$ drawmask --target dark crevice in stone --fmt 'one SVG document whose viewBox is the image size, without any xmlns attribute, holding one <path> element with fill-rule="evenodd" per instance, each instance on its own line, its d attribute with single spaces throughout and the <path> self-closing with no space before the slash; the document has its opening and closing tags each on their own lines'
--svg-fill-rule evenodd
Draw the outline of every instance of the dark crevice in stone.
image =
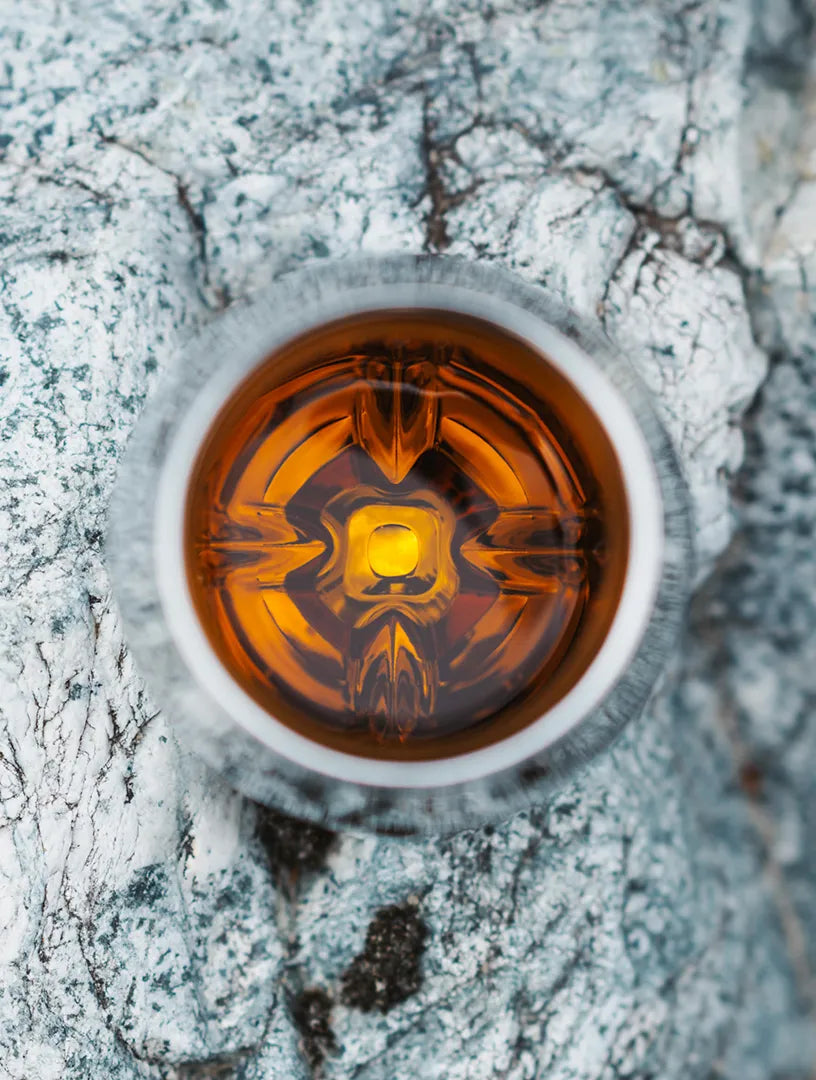
<svg viewBox="0 0 816 1080">
<path fill-rule="evenodd" d="M 415 903 L 410 902 L 386 907 L 376 913 L 369 926 L 363 951 L 353 961 L 342 977 L 342 1000 L 346 1004 L 364 1011 L 378 1010 L 385 1013 L 417 992 L 422 984 L 421 962 L 428 931 Z"/>
<path fill-rule="evenodd" d="M 754 761 L 746 761 L 741 766 L 739 770 L 739 780 L 740 786 L 745 794 L 751 799 L 758 799 L 762 796 L 764 776 L 760 767 Z"/>
<path fill-rule="evenodd" d="M 334 833 L 315 824 L 302 821 L 266 807 L 257 806 L 256 835 L 267 856 L 277 888 L 278 902 L 278 933 L 285 946 L 287 960 L 282 978 L 282 987 L 294 1024 L 301 1036 L 300 1050 L 314 1076 L 319 1076 L 322 1063 L 326 1055 L 335 1049 L 335 1039 L 330 1025 L 331 997 L 322 990 L 311 987 L 307 968 L 298 961 L 299 943 L 297 929 L 297 911 L 298 889 L 304 879 L 320 871 L 337 839 Z"/>
<path fill-rule="evenodd" d="M 334 833 L 317 825 L 299 820 L 265 807 L 258 807 L 257 836 L 266 853 L 278 881 L 296 882 L 305 875 L 317 872 L 321 869 L 336 840 Z"/>
<path fill-rule="evenodd" d="M 221 311 L 230 305 L 233 299 L 226 288 L 214 286 L 211 281 L 207 237 L 206 221 L 202 210 L 195 207 L 191 199 L 188 186 L 178 174 L 160 164 L 142 149 L 121 140 L 115 135 L 99 131 L 100 140 L 105 144 L 117 147 L 139 158 L 152 168 L 156 169 L 175 182 L 177 201 L 188 222 L 195 247 L 193 262 L 194 272 L 196 267 L 200 268 L 200 273 L 196 271 L 199 281 L 199 289 L 203 302 L 217 311 Z M 211 294 L 211 298 L 206 295 L 207 289 Z"/>
<path fill-rule="evenodd" d="M 420 152 L 425 175 L 425 185 L 423 195 L 428 197 L 431 205 L 425 217 L 425 230 L 424 251 L 431 253 L 441 253 L 450 246 L 451 238 L 448 232 L 446 215 L 475 193 L 481 182 L 475 178 L 462 190 L 454 192 L 447 191 L 443 176 L 443 166 L 446 155 L 455 156 L 455 143 L 462 135 L 478 126 L 478 118 L 464 131 L 458 133 L 454 139 L 444 142 L 437 142 L 430 116 L 431 101 L 426 88 L 423 100 Z"/>
<path fill-rule="evenodd" d="M 429 101 L 427 97 L 423 101 L 422 131 L 420 147 L 426 181 L 426 192 L 430 201 L 430 207 L 425 219 L 425 242 L 424 247 L 426 251 L 444 251 L 450 244 L 450 239 L 445 218 L 446 206 L 446 195 L 441 173 L 439 152 L 433 141 L 433 128 L 429 114 Z"/>
<path fill-rule="evenodd" d="M 188 219 L 192 233 L 197 243 L 199 258 L 206 269 L 207 261 L 206 226 L 203 214 L 192 205 L 188 189 L 179 177 L 175 177 L 177 197 L 178 202 Z"/>
<path fill-rule="evenodd" d="M 321 988 L 307 988 L 300 991 L 289 1004 L 293 1021 L 301 1037 L 301 1050 L 313 1074 L 318 1072 L 326 1056 L 336 1051 L 337 1045 L 331 1023 L 332 998 Z"/>
</svg>

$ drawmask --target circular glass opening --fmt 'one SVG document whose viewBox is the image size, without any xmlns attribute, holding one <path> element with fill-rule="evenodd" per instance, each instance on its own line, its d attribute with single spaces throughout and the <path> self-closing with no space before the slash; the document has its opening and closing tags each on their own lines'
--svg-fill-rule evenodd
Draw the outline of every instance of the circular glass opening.
<svg viewBox="0 0 816 1080">
<path fill-rule="evenodd" d="M 614 617 L 626 573 L 629 538 L 628 503 L 617 457 L 600 419 L 550 359 L 492 322 L 436 310 L 396 310 L 357 315 L 312 329 L 269 356 L 230 396 L 203 442 L 188 487 L 184 544 L 189 588 L 197 614 L 218 657 L 237 682 L 270 714 L 312 739 L 351 753 L 404 760 L 465 752 L 508 736 L 550 708 L 576 683 L 600 648 Z"/>
</svg>

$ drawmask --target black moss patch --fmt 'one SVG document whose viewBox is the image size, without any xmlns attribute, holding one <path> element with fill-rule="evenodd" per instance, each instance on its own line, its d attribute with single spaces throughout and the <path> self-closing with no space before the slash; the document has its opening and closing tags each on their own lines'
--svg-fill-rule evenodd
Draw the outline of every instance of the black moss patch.
<svg viewBox="0 0 816 1080">
<path fill-rule="evenodd" d="M 302 1051 L 312 1071 L 317 1070 L 327 1055 L 335 1050 L 337 1045 L 330 1021 L 332 1000 L 326 992 L 318 988 L 303 989 L 290 1004 L 291 1012 L 294 1023 L 301 1036 Z"/>
<path fill-rule="evenodd" d="M 306 873 L 313 873 L 321 868 L 335 841 L 335 834 L 316 825 L 298 820 L 264 807 L 259 807 L 258 816 L 257 835 L 267 854 L 276 875 L 285 874 L 296 877 Z"/>
<path fill-rule="evenodd" d="M 384 1013 L 416 993 L 422 982 L 420 962 L 427 936 L 427 928 L 413 903 L 385 907 L 375 915 L 369 927 L 363 952 L 357 956 L 342 977 L 342 999 L 348 1005 L 366 1011 L 378 1010 Z"/>
</svg>

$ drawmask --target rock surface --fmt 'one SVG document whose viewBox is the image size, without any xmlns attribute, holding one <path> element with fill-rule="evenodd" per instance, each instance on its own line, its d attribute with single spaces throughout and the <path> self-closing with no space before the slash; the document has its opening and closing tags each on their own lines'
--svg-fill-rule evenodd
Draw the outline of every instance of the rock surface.
<svg viewBox="0 0 816 1080">
<path fill-rule="evenodd" d="M 191 0 L 182 5 L 83 2 L 6 7 L 0 85 L 0 530 L 5 546 L 0 588 L 0 1077 L 21 1080 L 400 1078 L 467 1080 L 666 1078 L 804 1080 L 812 1074 L 816 899 L 811 782 L 816 753 L 810 644 L 816 623 L 813 486 L 816 265 L 813 99 L 804 68 L 812 22 L 805 4 L 747 0 L 414 2 L 401 5 Z M 771 377 L 748 423 L 748 466 L 737 495 L 744 530 L 700 598 L 678 680 L 614 748 L 544 807 L 492 829 L 418 843 L 325 834 L 257 811 L 181 750 L 128 657 L 101 558 L 106 508 L 122 446 L 159 372 L 194 330 L 232 300 L 309 258 L 420 248 L 494 260 L 552 288 L 626 347 L 655 393 L 682 460 L 693 500 L 702 579 L 731 536 L 728 483 L 743 457 L 739 421 L 774 355 Z"/>
</svg>

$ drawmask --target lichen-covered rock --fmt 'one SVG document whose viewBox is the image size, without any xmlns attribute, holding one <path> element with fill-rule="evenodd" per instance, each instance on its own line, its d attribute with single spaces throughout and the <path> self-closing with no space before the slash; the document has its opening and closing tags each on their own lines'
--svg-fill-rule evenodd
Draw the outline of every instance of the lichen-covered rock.
<svg viewBox="0 0 816 1080">
<path fill-rule="evenodd" d="M 814 607 L 791 582 L 809 580 L 810 353 L 804 347 L 813 325 L 801 289 L 816 280 L 809 179 L 795 158 L 809 23 L 805 4 L 740 0 L 412 2 L 403 5 L 191 0 L 181 6 L 88 1 L 18 6 L 4 12 L 0 113 L 0 533 L 5 547 L 0 585 L 0 1076 L 14 1080 L 95 1080 L 306 1077 L 605 1080 L 615 1077 L 808 1077 L 814 1048 L 801 1009 L 814 959 L 802 945 L 815 904 L 803 798 L 814 759 L 807 647 Z M 751 337 L 751 315 L 771 346 L 796 356 L 773 371 L 764 408 L 752 422 L 751 503 L 743 510 L 756 551 L 737 548 L 717 600 L 704 600 L 683 680 L 617 746 L 544 807 L 494 829 L 412 844 L 383 839 L 306 837 L 256 811 L 175 746 L 171 725 L 132 668 L 100 557 L 106 508 L 120 451 L 159 372 L 217 309 L 309 258 L 424 248 L 495 260 L 553 289 L 627 348 L 656 395 L 689 481 L 703 574 L 730 537 L 727 485 L 743 454 L 738 421 L 763 375 L 767 358 Z M 404 912 L 399 948 L 377 947 L 390 910 Z M 748 304 L 745 284 L 762 272 L 766 299 Z M 751 611 L 767 618 L 769 641 L 749 632 Z M 378 970 L 392 956 L 404 957 L 405 979 Z M 781 781 L 756 789 L 767 759 Z"/>
</svg>

